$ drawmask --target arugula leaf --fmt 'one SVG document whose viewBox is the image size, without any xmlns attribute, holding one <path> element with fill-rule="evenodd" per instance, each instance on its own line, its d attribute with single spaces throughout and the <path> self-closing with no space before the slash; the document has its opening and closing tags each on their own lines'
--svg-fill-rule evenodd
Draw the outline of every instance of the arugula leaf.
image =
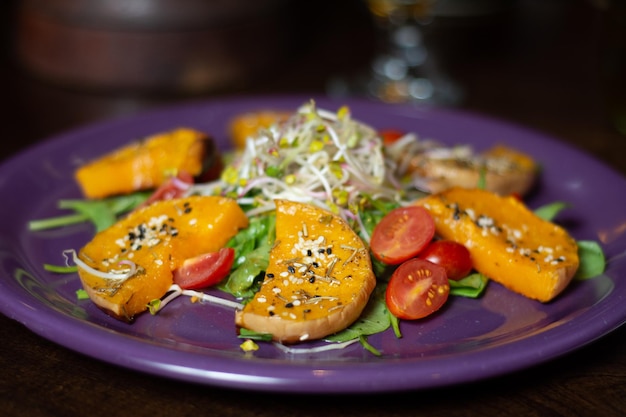
<svg viewBox="0 0 626 417">
<path fill-rule="evenodd" d="M 223 291 L 229 293 L 238 298 L 252 298 L 257 291 L 257 286 L 264 277 L 264 272 L 267 268 L 269 264 L 269 248 L 260 247 L 245 255 L 244 259 L 237 269 L 233 270 L 226 280 L 219 284 L 218 288 Z"/>
<path fill-rule="evenodd" d="M 462 279 L 457 281 L 449 280 L 450 290 L 450 295 L 461 296 L 471 298 L 476 298 L 480 297 L 486 288 L 489 281 L 487 277 L 479 273 L 473 273 Z"/>
<path fill-rule="evenodd" d="M 83 200 L 63 200 L 59 204 L 60 208 L 64 208 L 71 209 L 84 216 L 89 221 L 93 223 L 97 232 L 101 231 L 114 224 L 117 218 L 115 213 L 111 209 L 107 202 L 100 200 L 93 201 Z"/>
<path fill-rule="evenodd" d="M 402 338 L 402 335 L 399 324 L 400 323 L 400 319 L 394 315 L 388 310 L 387 311 L 390 322 L 392 328 L 396 337 L 398 338 Z"/>
<path fill-rule="evenodd" d="M 238 337 L 248 339 L 269 342 L 272 340 L 272 334 L 266 333 L 261 333 L 250 330 L 244 328 L 240 328 L 242 329 L 239 329 L 239 333 Z"/>
<path fill-rule="evenodd" d="M 48 264 L 44 264 L 43 266 L 46 271 L 62 274 L 69 273 L 75 273 L 78 271 L 78 267 L 76 265 L 68 266 L 64 266 Z"/>
<path fill-rule="evenodd" d="M 360 335 L 358 338 L 361 345 L 368 351 L 376 356 L 381 356 L 381 354 L 379 350 L 378 350 L 368 342 L 366 337 L 364 335 Z"/>
<path fill-rule="evenodd" d="M 577 241 L 578 247 L 578 253 L 580 261 L 579 267 L 573 279 L 583 280 L 600 275 L 604 272 L 606 265 L 606 261 L 604 253 L 600 245 L 594 241 L 583 240 Z"/>
<path fill-rule="evenodd" d="M 561 202 L 554 202 L 535 209 L 534 212 L 537 216 L 547 221 L 551 221 L 564 209 L 570 207 L 569 203 Z"/>
<path fill-rule="evenodd" d="M 574 277 L 577 280 L 583 280 L 597 276 L 604 272 L 606 265 L 606 259 L 602 248 L 596 241 L 582 240 L 577 241 L 579 260 L 579 267 Z M 558 214 L 558 213 L 571 205 L 563 202 L 555 202 L 538 208 L 534 211 L 536 215 L 547 221 L 552 221 Z"/>
<path fill-rule="evenodd" d="M 134 209 L 144 202 L 150 194 L 149 192 L 139 192 L 122 196 L 118 196 L 97 200 L 60 200 L 57 206 L 61 209 L 73 210 L 73 214 L 63 215 L 45 219 L 41 219 L 30 221 L 28 225 L 30 231 L 35 231 L 71 225 L 88 221 L 93 224 L 98 232 L 107 228 L 114 224 L 117 220 L 118 216 Z"/>
<path fill-rule="evenodd" d="M 390 313 L 389 315 L 384 298 L 384 289 L 379 285 L 376 289 L 358 320 L 350 326 L 342 331 L 328 337 L 324 340 L 335 342 L 342 342 L 382 332 L 388 329 L 391 324 Z"/>
<path fill-rule="evenodd" d="M 269 253 L 275 239 L 275 226 L 276 218 L 274 213 L 262 216 L 250 218 L 250 223 L 248 227 L 240 231 L 228 242 L 227 246 L 235 250 L 236 258 L 228 278 L 218 286 L 221 290 L 238 297 L 248 298 L 253 296 L 256 291 L 256 286 L 263 277 L 264 272 L 269 264 Z"/>
</svg>

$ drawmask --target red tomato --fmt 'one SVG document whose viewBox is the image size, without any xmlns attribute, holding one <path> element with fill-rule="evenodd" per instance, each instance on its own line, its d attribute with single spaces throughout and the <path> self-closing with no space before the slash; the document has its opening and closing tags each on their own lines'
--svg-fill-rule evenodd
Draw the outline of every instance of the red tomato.
<svg viewBox="0 0 626 417">
<path fill-rule="evenodd" d="M 435 223 L 429 212 L 421 206 L 409 206 L 397 208 L 389 212 L 374 228 L 370 242 L 370 247 L 374 256 L 383 263 L 390 265 L 396 265 L 416 256 L 431 242 L 435 233 Z"/>
<path fill-rule="evenodd" d="M 234 249 L 230 248 L 223 248 L 216 252 L 208 253 L 184 261 L 180 267 L 173 271 L 173 282 L 184 289 L 197 289 L 209 287 L 218 283 L 227 276 L 234 262 Z"/>
<path fill-rule="evenodd" d="M 463 245 L 454 241 L 448 240 L 436 240 L 426 247 L 419 257 L 441 266 L 446 270 L 447 277 L 452 280 L 459 280 L 467 276 L 473 268 L 470 253 L 467 248 Z"/>
<path fill-rule="evenodd" d="M 181 172 L 175 177 L 171 177 L 164 181 L 148 198 L 143 204 L 142 206 L 146 206 L 151 204 L 156 201 L 173 199 L 175 198 L 182 197 L 185 192 L 194 182 L 193 176 L 185 172 Z"/>
<path fill-rule="evenodd" d="M 447 300 L 450 289 L 447 277 L 444 268 L 440 266 L 419 258 L 413 258 L 401 264 L 393 273 L 386 290 L 386 303 L 390 312 L 400 319 L 414 320 L 428 316 L 439 309 Z"/>
<path fill-rule="evenodd" d="M 380 130 L 379 134 L 383 140 L 384 145 L 385 144 L 389 144 L 393 143 L 403 136 L 405 135 L 405 133 L 399 130 L 391 129 L 387 129 L 385 130 Z"/>
</svg>

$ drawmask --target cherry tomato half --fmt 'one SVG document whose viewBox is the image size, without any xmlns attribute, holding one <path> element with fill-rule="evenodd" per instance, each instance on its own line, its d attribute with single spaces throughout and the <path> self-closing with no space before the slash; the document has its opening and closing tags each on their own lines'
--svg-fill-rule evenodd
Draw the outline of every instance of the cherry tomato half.
<svg viewBox="0 0 626 417">
<path fill-rule="evenodd" d="M 143 204 L 142 207 L 149 205 L 157 201 L 166 200 L 182 197 L 191 185 L 193 185 L 194 181 L 193 177 L 189 174 L 185 172 L 181 172 L 175 177 L 171 177 L 165 180 L 149 197 Z"/>
<path fill-rule="evenodd" d="M 381 130 L 379 133 L 382 139 L 384 144 L 391 144 L 393 143 L 405 135 L 405 132 L 399 130 L 393 129 L 384 129 L 386 130 Z"/>
<path fill-rule="evenodd" d="M 447 277 L 444 268 L 440 266 L 419 258 L 413 258 L 401 264 L 393 273 L 386 290 L 386 303 L 390 312 L 400 319 L 414 320 L 428 316 L 438 310 L 447 300 L 450 289 Z"/>
<path fill-rule="evenodd" d="M 370 242 L 370 247 L 373 254 L 379 261 L 389 265 L 396 265 L 416 256 L 431 242 L 435 233 L 435 223 L 430 213 L 424 208 L 420 206 L 410 206 L 397 208 L 389 212 L 374 228 Z"/>
<path fill-rule="evenodd" d="M 473 267 L 469 250 L 463 245 L 451 240 L 437 240 L 432 242 L 420 253 L 419 257 L 441 266 L 446 270 L 447 277 L 452 280 L 459 280 L 466 277 L 471 271 Z"/>
<path fill-rule="evenodd" d="M 209 253 L 185 260 L 182 265 L 173 271 L 173 282 L 184 289 L 199 289 L 208 287 L 218 283 L 227 276 L 234 262 L 234 249 L 230 248 L 223 248 L 216 252 Z"/>
</svg>

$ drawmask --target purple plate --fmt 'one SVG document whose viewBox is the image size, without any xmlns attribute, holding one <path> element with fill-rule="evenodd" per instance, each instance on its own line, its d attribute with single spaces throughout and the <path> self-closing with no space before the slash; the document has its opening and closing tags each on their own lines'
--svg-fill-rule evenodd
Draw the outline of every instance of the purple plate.
<svg viewBox="0 0 626 417">
<path fill-rule="evenodd" d="M 626 189 L 626 179 L 587 155 L 536 132 L 467 113 L 350 100 L 336 101 L 322 97 L 316 98 L 319 107 L 334 110 L 347 103 L 355 117 L 378 128 L 394 128 L 416 132 L 423 138 L 433 138 L 449 144 L 471 143 L 477 151 L 497 143 L 505 143 L 534 155 L 544 168 L 540 185 L 529 201 L 531 208 L 558 200 L 572 204 L 559 218 L 577 239 L 596 240 L 602 243 L 609 263 L 603 276 L 575 282 L 552 303 L 544 304 L 521 297 L 492 282 L 482 299 L 453 298 L 439 313 L 421 321 L 402 323 L 403 338 L 397 339 L 391 331 L 369 337 L 369 342 L 384 353 L 377 358 L 356 343 L 342 350 L 311 354 L 286 354 L 268 343 L 252 354 L 242 352 L 235 330 L 233 311 L 223 307 L 191 303 L 187 297 L 178 298 L 157 316 L 142 315 L 131 325 L 111 319 L 87 301 L 78 301 L 75 294 L 80 282 L 75 274 L 57 275 L 44 271 L 43 263 L 63 264 L 62 249 L 81 247 L 93 234 L 90 224 L 33 233 L 27 230 L 28 221 L 62 214 L 56 207 L 58 199 L 81 197 L 72 175 L 76 166 L 139 137 L 181 126 L 193 127 L 213 134 L 225 149 L 228 145 L 228 120 L 243 111 L 267 108 L 294 109 L 308 100 L 309 96 L 236 98 L 195 103 L 140 114 L 134 117 L 104 122 L 61 135 L 21 153 L 0 166 L 0 193 L 5 202 L 0 210 L 0 310 L 38 334 L 68 348 L 104 361 L 143 372 L 201 384 L 264 391 L 312 393 L 359 393 L 394 391 L 445 386 L 492 377 L 536 365 L 577 349 L 619 327 L 626 319 L 626 259 L 621 256 L 626 248 L 626 213 L 623 209 L 626 199 L 618 190 Z"/>
</svg>

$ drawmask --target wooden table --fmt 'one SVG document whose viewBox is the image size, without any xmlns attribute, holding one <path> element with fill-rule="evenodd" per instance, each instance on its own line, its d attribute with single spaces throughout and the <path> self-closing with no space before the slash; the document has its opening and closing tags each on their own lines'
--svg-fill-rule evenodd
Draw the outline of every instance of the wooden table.
<svg viewBox="0 0 626 417">
<path fill-rule="evenodd" d="M 88 358 L 37 336 L 17 322 L 0 315 L 0 413 L 4 416 L 161 416 L 182 415 L 241 416 L 408 416 L 617 416 L 626 415 L 626 328 L 622 327 L 607 336 L 551 362 L 506 376 L 443 389 L 364 396 L 315 396 L 264 394 L 183 383 L 146 375 Z M 588 2 L 563 0 L 551 2 L 517 1 L 513 20 L 483 22 L 479 25 L 457 25 L 446 30 L 472 34 L 448 39 L 448 50 L 453 52 L 447 68 L 466 91 L 462 108 L 530 127 L 590 153 L 625 175 L 626 138 L 614 129 L 606 117 L 598 65 L 600 58 L 599 14 Z M 85 123 L 125 115 L 166 104 L 225 95 L 323 91 L 328 77 L 358 68 L 368 61 L 371 52 L 366 41 L 353 43 L 356 34 L 363 40 L 372 40 L 371 26 L 356 2 L 349 2 L 330 16 L 316 15 L 323 22 L 290 60 L 281 63 L 275 72 L 240 88 L 188 96 L 95 93 L 63 88 L 32 76 L 15 64 L 11 54 L 3 56 L 0 78 L 2 95 L 0 132 L 3 139 L 0 155 L 4 159 L 26 146 Z M 5 46 L 12 46 L 9 25 L 4 25 Z M 321 57 L 335 66 L 319 66 Z M 344 54 L 352 44 L 354 55 Z"/>
</svg>

